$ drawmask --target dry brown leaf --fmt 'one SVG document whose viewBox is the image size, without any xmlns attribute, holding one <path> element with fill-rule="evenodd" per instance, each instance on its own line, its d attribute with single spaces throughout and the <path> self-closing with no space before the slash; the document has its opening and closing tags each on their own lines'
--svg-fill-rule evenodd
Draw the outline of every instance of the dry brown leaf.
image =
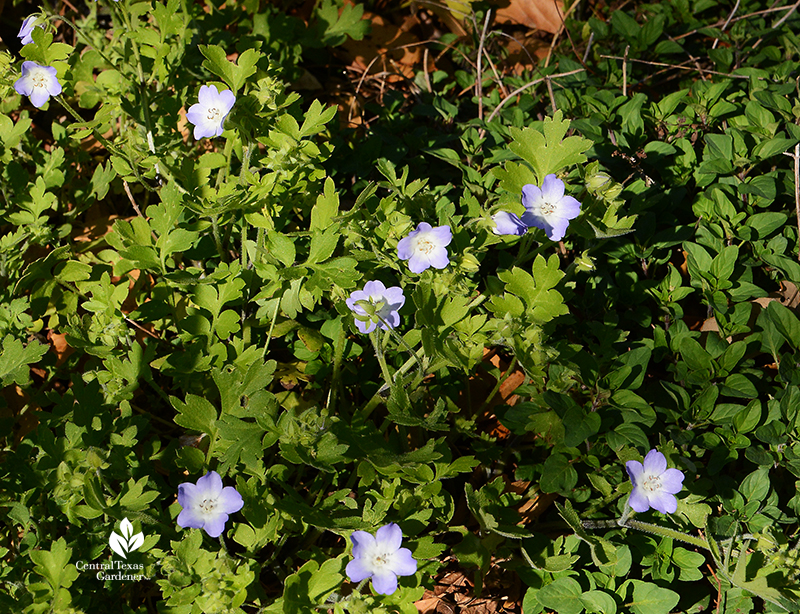
<svg viewBox="0 0 800 614">
<path fill-rule="evenodd" d="M 47 334 L 47 338 L 51 345 L 51 347 L 57 357 L 56 367 L 63 364 L 68 356 L 75 350 L 67 344 L 66 335 L 64 334 L 55 333 L 50 329 Z"/>
<path fill-rule="evenodd" d="M 549 494 L 543 493 L 537 493 L 536 497 L 526 501 L 519 507 L 518 511 L 523 520 L 524 524 L 528 524 L 536 521 L 552 504 L 559 496 L 553 493 Z"/>
<path fill-rule="evenodd" d="M 119 216 L 112 214 L 105 217 L 101 217 L 89 220 L 86 223 L 83 227 L 76 227 L 74 231 L 76 233 L 72 237 L 73 241 L 78 242 L 91 242 L 104 236 L 110 232 L 115 221 Z M 125 218 L 129 220 L 133 218 Z"/>
<path fill-rule="evenodd" d="M 370 74 L 384 72 L 395 73 L 399 72 L 410 80 L 414 77 L 414 67 L 421 62 L 423 50 L 421 45 L 412 45 L 420 41 L 410 30 L 420 25 L 418 19 L 412 15 L 407 16 L 399 27 L 381 16 L 365 12 L 364 18 L 371 21 L 371 33 L 362 40 L 348 40 L 343 46 L 351 59 L 353 67 L 361 74 L 368 69 Z M 398 75 L 389 75 L 387 81 L 403 80 Z"/>
<path fill-rule="evenodd" d="M 556 0 L 510 0 L 508 5 L 497 10 L 497 22 L 502 23 L 514 22 L 532 29 L 538 29 L 553 34 L 559 31 L 563 22 L 563 3 Z"/>
</svg>

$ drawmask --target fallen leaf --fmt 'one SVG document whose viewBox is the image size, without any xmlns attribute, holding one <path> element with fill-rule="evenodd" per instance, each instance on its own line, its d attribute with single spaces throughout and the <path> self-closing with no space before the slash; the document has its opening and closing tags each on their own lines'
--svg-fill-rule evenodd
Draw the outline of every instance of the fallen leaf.
<svg viewBox="0 0 800 614">
<path fill-rule="evenodd" d="M 508 6 L 501 8 L 497 11 L 497 23 L 506 23 L 511 22 L 520 24 L 532 29 L 541 30 L 553 34 L 561 29 L 563 22 L 563 3 L 555 0 L 510 0 Z"/>
</svg>

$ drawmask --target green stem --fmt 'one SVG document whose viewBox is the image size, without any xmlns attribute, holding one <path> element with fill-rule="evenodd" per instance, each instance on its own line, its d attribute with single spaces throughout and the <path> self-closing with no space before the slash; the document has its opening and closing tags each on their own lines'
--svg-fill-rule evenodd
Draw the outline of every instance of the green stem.
<svg viewBox="0 0 800 614">
<path fill-rule="evenodd" d="M 268 349 L 273 333 L 280 306 L 280 298 L 278 298 L 276 303 L 275 310 L 273 315 L 264 350 L 264 356 L 268 356 Z"/>
<path fill-rule="evenodd" d="M 229 173 L 235 139 L 231 138 L 227 138 L 224 150 L 224 155 L 226 159 L 226 164 L 219 169 L 216 181 L 215 189 L 218 191 L 223 181 Z"/>
<path fill-rule="evenodd" d="M 209 444 L 206 455 L 206 466 L 209 466 L 212 459 L 216 441 L 217 439 L 217 434 L 215 431 L 213 434 L 209 434 Z"/>
<path fill-rule="evenodd" d="M 243 146 L 242 163 L 239 178 L 239 182 L 241 186 L 246 187 L 247 183 L 247 173 L 249 172 L 250 158 L 252 150 L 252 144 L 246 141 Z M 240 255 L 242 270 L 248 269 L 248 258 L 246 246 L 248 226 L 244 211 L 242 212 L 241 245 L 241 250 Z"/>
<path fill-rule="evenodd" d="M 514 265 L 520 267 L 540 254 L 552 247 L 551 243 L 542 243 L 532 250 L 526 249 L 523 253 L 522 251 L 515 260 Z M 534 241 L 531 237 L 531 243 Z M 530 242 L 527 246 L 530 247 Z"/>
<path fill-rule="evenodd" d="M 97 129 L 93 128 L 92 132 L 95 137 L 108 151 L 121 157 L 127 161 L 133 168 L 133 164 L 131 162 L 123 152 L 105 138 Z M 66 101 L 62 95 L 57 95 L 56 98 L 72 117 L 79 123 L 85 123 L 85 121 Z"/>
<path fill-rule="evenodd" d="M 328 415 L 332 415 L 335 409 L 340 382 L 341 370 L 343 359 L 344 348 L 346 343 L 346 333 L 344 323 L 340 321 L 341 323 L 339 332 L 334 341 L 333 372 L 332 373 L 329 396 L 327 407 Z"/>
<path fill-rule="evenodd" d="M 361 420 L 366 421 L 374 410 L 384 399 L 382 393 L 382 389 L 379 389 L 361 410 L 360 415 Z M 411 357 L 396 373 L 396 377 L 405 374 L 415 364 L 416 360 Z M 442 359 L 437 362 L 429 366 L 428 372 L 434 373 L 447 365 L 447 361 Z M 424 375 L 418 375 L 416 379 L 409 385 L 410 390 L 416 389 L 422 382 Z"/>
<path fill-rule="evenodd" d="M 370 339 L 372 342 L 382 373 L 384 379 L 390 390 L 394 384 L 392 376 L 388 368 L 383 351 L 378 340 L 376 330 L 369 333 Z"/>
<path fill-rule="evenodd" d="M 223 262 L 229 261 L 225 252 L 219 230 L 218 222 L 218 218 L 216 215 L 212 215 L 211 217 L 213 237 L 219 254 Z"/>
<path fill-rule="evenodd" d="M 126 28 L 136 62 L 136 69 L 139 83 L 138 83 L 141 99 L 142 108 L 149 153 L 156 154 L 153 136 L 149 105 L 149 98 L 147 90 L 148 84 L 146 79 L 138 45 L 135 40 L 131 35 L 133 31 L 133 27 L 127 10 L 128 8 L 127 3 L 124 7 L 120 7 L 115 4 L 114 7 L 121 16 Z M 155 167 L 156 174 L 160 176 L 160 170 L 157 161 Z"/>
<path fill-rule="evenodd" d="M 241 221 L 240 252 L 240 258 L 242 270 L 246 270 L 248 266 L 247 244 L 247 238 L 248 224 L 243 210 Z"/>
<path fill-rule="evenodd" d="M 656 525 L 635 520 L 628 520 L 623 526 L 636 529 L 645 532 L 664 537 L 667 537 L 690 544 L 703 549 L 711 551 L 709 543 L 704 539 L 687 534 L 679 531 Z"/>
</svg>

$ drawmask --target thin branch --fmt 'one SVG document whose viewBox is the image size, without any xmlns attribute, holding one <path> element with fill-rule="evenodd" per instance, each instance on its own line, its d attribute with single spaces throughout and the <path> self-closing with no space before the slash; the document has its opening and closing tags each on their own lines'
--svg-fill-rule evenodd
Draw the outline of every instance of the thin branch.
<svg viewBox="0 0 800 614">
<path fill-rule="evenodd" d="M 627 45 L 625 49 L 623 61 L 623 89 L 622 91 L 623 97 L 627 97 L 627 72 L 628 54 L 630 49 L 630 45 Z"/>
<path fill-rule="evenodd" d="M 739 7 L 741 0 L 736 0 L 735 6 L 733 8 L 727 19 L 721 28 L 723 32 L 728 26 Z M 715 50 L 719 42 L 719 38 L 716 38 L 711 48 Z"/>
<path fill-rule="evenodd" d="M 580 0 L 575 0 L 566 13 L 562 15 L 561 11 L 557 5 L 556 0 L 553 0 L 556 5 L 557 10 L 561 19 L 561 23 L 558 30 L 554 35 L 543 67 L 549 66 L 556 44 L 562 32 L 566 31 L 565 20 L 579 4 Z M 567 30 L 567 35 L 570 41 L 574 53 L 578 57 L 578 53 Z"/>
<path fill-rule="evenodd" d="M 423 65 L 424 77 L 427 88 L 429 93 L 433 93 L 428 66 L 429 49 L 426 46 L 424 50 L 423 61 Z"/>
<path fill-rule="evenodd" d="M 553 112 L 554 114 L 558 110 L 557 107 L 552 86 L 552 82 L 550 78 L 546 78 L 546 83 L 550 99 Z"/>
<path fill-rule="evenodd" d="M 490 67 L 491 68 L 496 81 L 502 95 L 505 96 L 508 92 L 497 70 L 495 65 L 486 49 L 484 49 L 484 54 Z"/>
<path fill-rule="evenodd" d="M 800 4 L 800 0 L 794 4 L 786 15 L 785 15 L 777 22 L 772 26 L 772 29 L 776 29 L 782 25 L 797 9 Z"/>
<path fill-rule="evenodd" d="M 553 79 L 568 76 L 579 73 L 586 72 L 586 69 L 582 68 L 570 71 L 547 76 L 536 79 L 518 88 L 510 93 L 498 104 L 486 120 L 487 123 L 491 122 L 503 106 L 513 98 L 522 92 L 547 79 Z"/>
<path fill-rule="evenodd" d="M 641 60 L 631 58 L 627 58 L 619 56 L 601 55 L 601 58 L 620 60 L 626 60 L 629 62 L 634 62 L 654 66 L 659 66 L 669 68 L 673 68 L 685 70 L 696 71 L 703 73 L 723 76 L 731 78 L 746 79 L 750 80 L 750 77 L 745 75 L 738 75 L 705 69 L 699 69 L 694 67 Z"/>
<path fill-rule="evenodd" d="M 788 13 L 782 17 L 779 21 L 774 24 L 771 29 L 776 30 L 793 14 L 800 4 L 800 0 L 798 0 L 790 9 Z M 756 48 L 763 42 L 765 36 L 761 36 L 752 46 L 752 50 Z"/>
<path fill-rule="evenodd" d="M 800 260 L 800 144 L 794 146 L 794 207 L 797 214 L 797 259 Z"/>
<path fill-rule="evenodd" d="M 480 35 L 477 62 L 477 72 L 476 93 L 478 100 L 478 115 L 479 119 L 483 120 L 483 98 L 482 81 L 483 77 L 482 72 L 482 66 L 483 52 L 486 35 L 492 11 L 489 9 L 486 13 L 482 31 Z"/>
<path fill-rule="evenodd" d="M 594 32 L 592 31 L 589 38 L 582 60 L 582 64 L 584 64 L 585 65 L 593 43 L 594 37 Z"/>
<path fill-rule="evenodd" d="M 784 154 L 793 158 L 794 160 L 795 195 L 795 199 L 798 233 L 798 252 L 797 257 L 800 262 L 800 144 L 796 144 L 793 154 L 784 152 Z"/>
<path fill-rule="evenodd" d="M 138 216 L 146 220 L 147 218 L 144 216 L 134 198 L 127 182 L 128 181 L 123 180 L 124 189 L 134 209 Z M 158 243 L 158 238 L 155 232 L 151 228 L 151 235 L 155 243 Z"/>
<path fill-rule="evenodd" d="M 776 7 L 754 12 L 732 19 L 731 22 L 737 22 L 750 17 L 757 16 L 774 12 L 778 12 L 792 9 L 794 7 L 786 6 L 781 7 Z M 717 23 L 709 25 L 705 25 L 675 37 L 676 40 L 682 39 L 697 33 L 702 29 L 709 27 L 716 27 L 722 25 L 724 21 L 718 21 Z"/>
</svg>

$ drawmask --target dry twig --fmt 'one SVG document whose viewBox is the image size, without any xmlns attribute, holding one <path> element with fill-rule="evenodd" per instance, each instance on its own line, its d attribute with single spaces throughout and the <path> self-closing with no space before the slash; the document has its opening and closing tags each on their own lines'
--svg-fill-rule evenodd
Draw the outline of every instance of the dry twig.
<svg viewBox="0 0 800 614">
<path fill-rule="evenodd" d="M 738 75 L 705 69 L 699 69 L 695 67 L 691 67 L 678 64 L 671 64 L 641 60 L 637 59 L 618 56 L 600 55 L 601 58 L 620 60 L 630 62 L 641 63 L 647 65 L 686 70 L 697 71 L 702 73 L 719 75 L 731 78 L 744 79 L 750 79 L 750 77 L 745 75 Z"/>
<path fill-rule="evenodd" d="M 723 32 L 728 26 L 739 7 L 741 0 L 736 0 L 735 6 L 733 8 L 727 19 L 721 28 Z M 719 42 L 719 38 L 716 38 L 711 48 L 715 50 Z"/>
<path fill-rule="evenodd" d="M 795 199 L 798 233 L 798 252 L 797 257 L 800 261 L 800 144 L 795 145 L 794 153 L 789 153 L 785 152 L 783 154 L 793 158 L 794 162 L 795 194 Z"/>
<path fill-rule="evenodd" d="M 491 122 L 492 120 L 504 105 L 510 100 L 522 92 L 545 80 L 568 76 L 586 71 L 584 67 L 563 73 L 554 74 L 536 79 L 520 87 L 508 94 L 495 108 L 486 120 L 487 123 Z"/>
<path fill-rule="evenodd" d="M 484 45 L 487 31 L 491 15 L 491 8 L 486 13 L 482 31 L 480 35 L 477 62 L 477 72 L 476 93 L 478 100 L 478 115 L 479 119 L 483 120 L 483 101 L 482 78 L 482 64 Z"/>
</svg>

